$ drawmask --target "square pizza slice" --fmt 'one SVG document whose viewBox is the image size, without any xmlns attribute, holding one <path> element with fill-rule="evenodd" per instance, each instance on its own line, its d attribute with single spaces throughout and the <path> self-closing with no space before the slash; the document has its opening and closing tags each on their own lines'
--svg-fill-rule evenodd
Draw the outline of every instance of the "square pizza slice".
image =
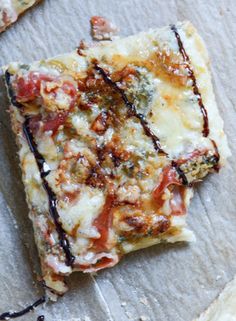
<svg viewBox="0 0 236 321">
<path fill-rule="evenodd" d="M 5 70 L 5 78 L 11 104 L 10 111 L 12 126 L 17 138 L 24 185 L 42 266 L 42 273 L 46 288 L 59 295 L 67 290 L 63 279 L 74 271 L 93 272 L 115 265 L 126 253 L 162 242 L 190 241 L 194 238 L 193 234 L 186 226 L 186 215 L 194 184 L 202 180 L 210 172 L 217 172 L 224 165 L 229 152 L 221 118 L 218 112 L 213 92 L 206 49 L 195 28 L 188 21 L 178 24 L 87 48 L 81 47 L 71 53 L 27 65 L 13 62 Z"/>
<path fill-rule="evenodd" d="M 0 33 L 4 31 L 5 29 L 16 21 L 21 14 L 31 7 L 39 2 L 41 0 L 0 0 Z"/>
</svg>

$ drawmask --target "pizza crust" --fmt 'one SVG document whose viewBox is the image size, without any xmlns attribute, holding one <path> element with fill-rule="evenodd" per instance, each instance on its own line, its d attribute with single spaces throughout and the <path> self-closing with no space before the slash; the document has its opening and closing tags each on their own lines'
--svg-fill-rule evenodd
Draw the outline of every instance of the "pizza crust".
<svg viewBox="0 0 236 321">
<path fill-rule="evenodd" d="M 31 7 L 35 5 L 41 1 L 42 0 L 26 0 L 22 1 L 18 0 L 1 0 L 0 5 L 0 33 L 4 31 L 18 19 L 21 14 L 22 14 Z"/>
</svg>

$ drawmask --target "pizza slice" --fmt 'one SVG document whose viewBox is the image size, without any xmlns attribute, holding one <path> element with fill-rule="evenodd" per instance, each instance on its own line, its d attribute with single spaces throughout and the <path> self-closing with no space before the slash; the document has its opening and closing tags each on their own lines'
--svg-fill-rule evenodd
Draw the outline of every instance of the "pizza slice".
<svg viewBox="0 0 236 321">
<path fill-rule="evenodd" d="M 212 88 L 206 49 L 196 30 L 188 21 L 177 25 L 155 30 L 89 48 L 79 48 L 74 52 L 28 65 L 13 63 L 6 67 L 5 78 L 11 103 L 10 112 L 13 129 L 16 135 L 26 195 L 41 261 L 43 278 L 47 289 L 53 293 L 62 294 L 67 290 L 63 278 L 74 271 L 93 272 L 115 265 L 126 253 L 162 242 L 192 241 L 194 235 L 186 226 L 186 215 L 194 184 L 202 180 L 210 172 L 217 172 L 224 165 L 229 152 L 221 118 L 218 112 Z"/>
<path fill-rule="evenodd" d="M 26 11 L 26 10 L 39 2 L 41 0 L 0 0 L 0 33 L 4 31 L 7 27 L 14 23 L 22 13 Z"/>
</svg>

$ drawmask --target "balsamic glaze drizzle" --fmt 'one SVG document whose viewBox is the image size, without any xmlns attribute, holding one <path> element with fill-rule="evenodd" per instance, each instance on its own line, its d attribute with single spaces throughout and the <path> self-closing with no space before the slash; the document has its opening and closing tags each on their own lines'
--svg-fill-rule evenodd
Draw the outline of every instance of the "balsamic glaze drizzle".
<svg viewBox="0 0 236 321">
<path fill-rule="evenodd" d="M 18 312 L 6 312 L 0 315 L 0 320 L 7 320 L 17 318 L 22 316 L 32 311 L 37 307 L 42 304 L 46 302 L 46 298 L 47 297 L 43 296 L 35 302 L 33 304 Z"/>
<path fill-rule="evenodd" d="M 50 172 L 50 170 L 43 157 L 39 152 L 32 133 L 30 129 L 30 117 L 25 117 L 25 121 L 23 125 L 23 131 L 26 138 L 31 151 L 33 153 L 39 169 L 43 187 L 47 193 L 49 202 L 49 212 L 53 219 L 59 238 L 60 245 L 63 249 L 66 257 L 66 263 L 68 266 L 72 266 L 75 258 L 72 254 L 70 249 L 70 245 L 65 232 L 60 221 L 60 217 L 57 210 L 57 201 L 56 196 L 45 178 Z"/>
<path fill-rule="evenodd" d="M 8 69 L 5 73 L 5 78 L 8 89 L 8 93 L 10 98 L 11 103 L 18 108 L 20 108 L 23 106 L 18 102 L 17 102 L 15 94 L 10 82 L 11 75 L 8 71 Z"/>
<path fill-rule="evenodd" d="M 171 29 L 174 33 L 178 43 L 179 51 L 181 54 L 185 63 L 186 63 L 186 67 L 188 71 L 190 77 L 192 81 L 192 84 L 193 92 L 197 98 L 200 109 L 203 116 L 203 128 L 202 132 L 204 137 L 207 137 L 209 134 L 209 128 L 207 111 L 203 103 L 201 94 L 197 85 L 196 76 L 195 78 L 194 72 L 190 65 L 190 59 L 184 48 L 182 41 L 175 25 L 171 25 Z"/>
<path fill-rule="evenodd" d="M 212 144 L 215 150 L 215 155 L 214 155 L 216 160 L 216 164 L 215 164 L 214 168 L 216 172 L 219 172 L 220 168 L 219 162 L 220 160 L 220 156 L 218 148 L 216 143 L 212 138 L 211 140 Z"/>
<path fill-rule="evenodd" d="M 116 92 L 120 94 L 121 97 L 128 109 L 130 117 L 131 116 L 133 116 L 137 118 L 140 122 L 146 135 L 151 138 L 155 149 L 158 153 L 163 153 L 161 154 L 167 155 L 166 153 L 161 147 L 159 139 L 152 131 L 149 126 L 143 114 L 137 112 L 135 105 L 129 101 L 123 89 L 122 89 L 118 86 L 116 82 L 112 81 L 111 77 L 105 72 L 105 70 L 96 64 L 95 63 L 95 68 L 102 76 L 105 82 L 113 88 Z"/>
</svg>

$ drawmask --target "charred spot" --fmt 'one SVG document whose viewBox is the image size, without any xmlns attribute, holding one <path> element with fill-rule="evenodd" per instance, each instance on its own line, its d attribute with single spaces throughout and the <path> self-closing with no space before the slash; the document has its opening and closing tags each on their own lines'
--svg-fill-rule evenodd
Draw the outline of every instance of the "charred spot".
<svg viewBox="0 0 236 321">
<path fill-rule="evenodd" d="M 91 102 L 87 102 L 86 104 L 86 102 L 82 102 L 80 101 L 78 105 L 78 108 L 83 111 L 86 111 L 91 110 L 93 104 Z"/>
<path fill-rule="evenodd" d="M 153 226 L 150 231 L 150 234 L 154 236 L 158 235 L 158 234 L 166 232 L 170 227 L 171 223 L 168 217 L 164 216 L 160 216 L 159 215 L 158 220 Z"/>
<path fill-rule="evenodd" d="M 133 227 L 136 232 L 141 233 L 145 233 L 146 229 L 147 231 L 148 226 L 147 222 L 146 222 L 144 217 L 140 216 L 132 216 L 130 217 L 126 217 L 124 218 L 124 222 L 128 224 L 129 226 Z"/>
<path fill-rule="evenodd" d="M 86 180 L 86 184 L 92 187 L 97 188 L 103 188 L 106 184 L 106 180 L 105 176 L 102 172 L 101 166 L 97 165 L 93 167 L 92 168 L 88 177 Z"/>
<path fill-rule="evenodd" d="M 98 157 L 101 163 L 106 161 L 107 162 L 109 163 L 110 159 L 115 167 L 119 167 L 121 164 L 122 163 L 128 161 L 130 157 L 130 153 L 128 152 L 122 147 L 119 137 L 114 137 L 112 141 L 97 150 Z"/>
<path fill-rule="evenodd" d="M 123 164 L 123 169 L 125 173 L 128 177 L 134 177 L 135 174 L 134 169 L 135 171 L 135 166 L 133 162 L 129 160 Z"/>
<path fill-rule="evenodd" d="M 77 83 L 78 87 L 78 91 L 79 90 L 83 92 L 87 91 L 86 90 L 86 83 L 85 79 L 79 79 Z"/>
<path fill-rule="evenodd" d="M 112 153 L 111 152 L 111 157 L 115 167 L 119 167 L 121 163 L 121 158 Z"/>
<path fill-rule="evenodd" d="M 139 238 L 142 237 L 147 237 L 151 236 L 155 237 L 162 233 L 164 233 L 170 228 L 171 224 L 170 220 L 168 217 L 160 215 L 153 218 L 147 215 L 137 215 L 139 216 L 134 216 L 126 217 L 122 220 L 127 224 L 134 229 L 131 229 L 133 230 L 123 232 L 121 236 L 119 237 L 124 237 L 126 240 Z"/>
<path fill-rule="evenodd" d="M 115 71 L 112 75 L 112 80 L 116 82 L 128 82 L 132 81 L 133 77 L 137 75 L 137 72 L 134 67 L 130 66 L 125 66 L 124 68 L 118 71 Z"/>
</svg>

